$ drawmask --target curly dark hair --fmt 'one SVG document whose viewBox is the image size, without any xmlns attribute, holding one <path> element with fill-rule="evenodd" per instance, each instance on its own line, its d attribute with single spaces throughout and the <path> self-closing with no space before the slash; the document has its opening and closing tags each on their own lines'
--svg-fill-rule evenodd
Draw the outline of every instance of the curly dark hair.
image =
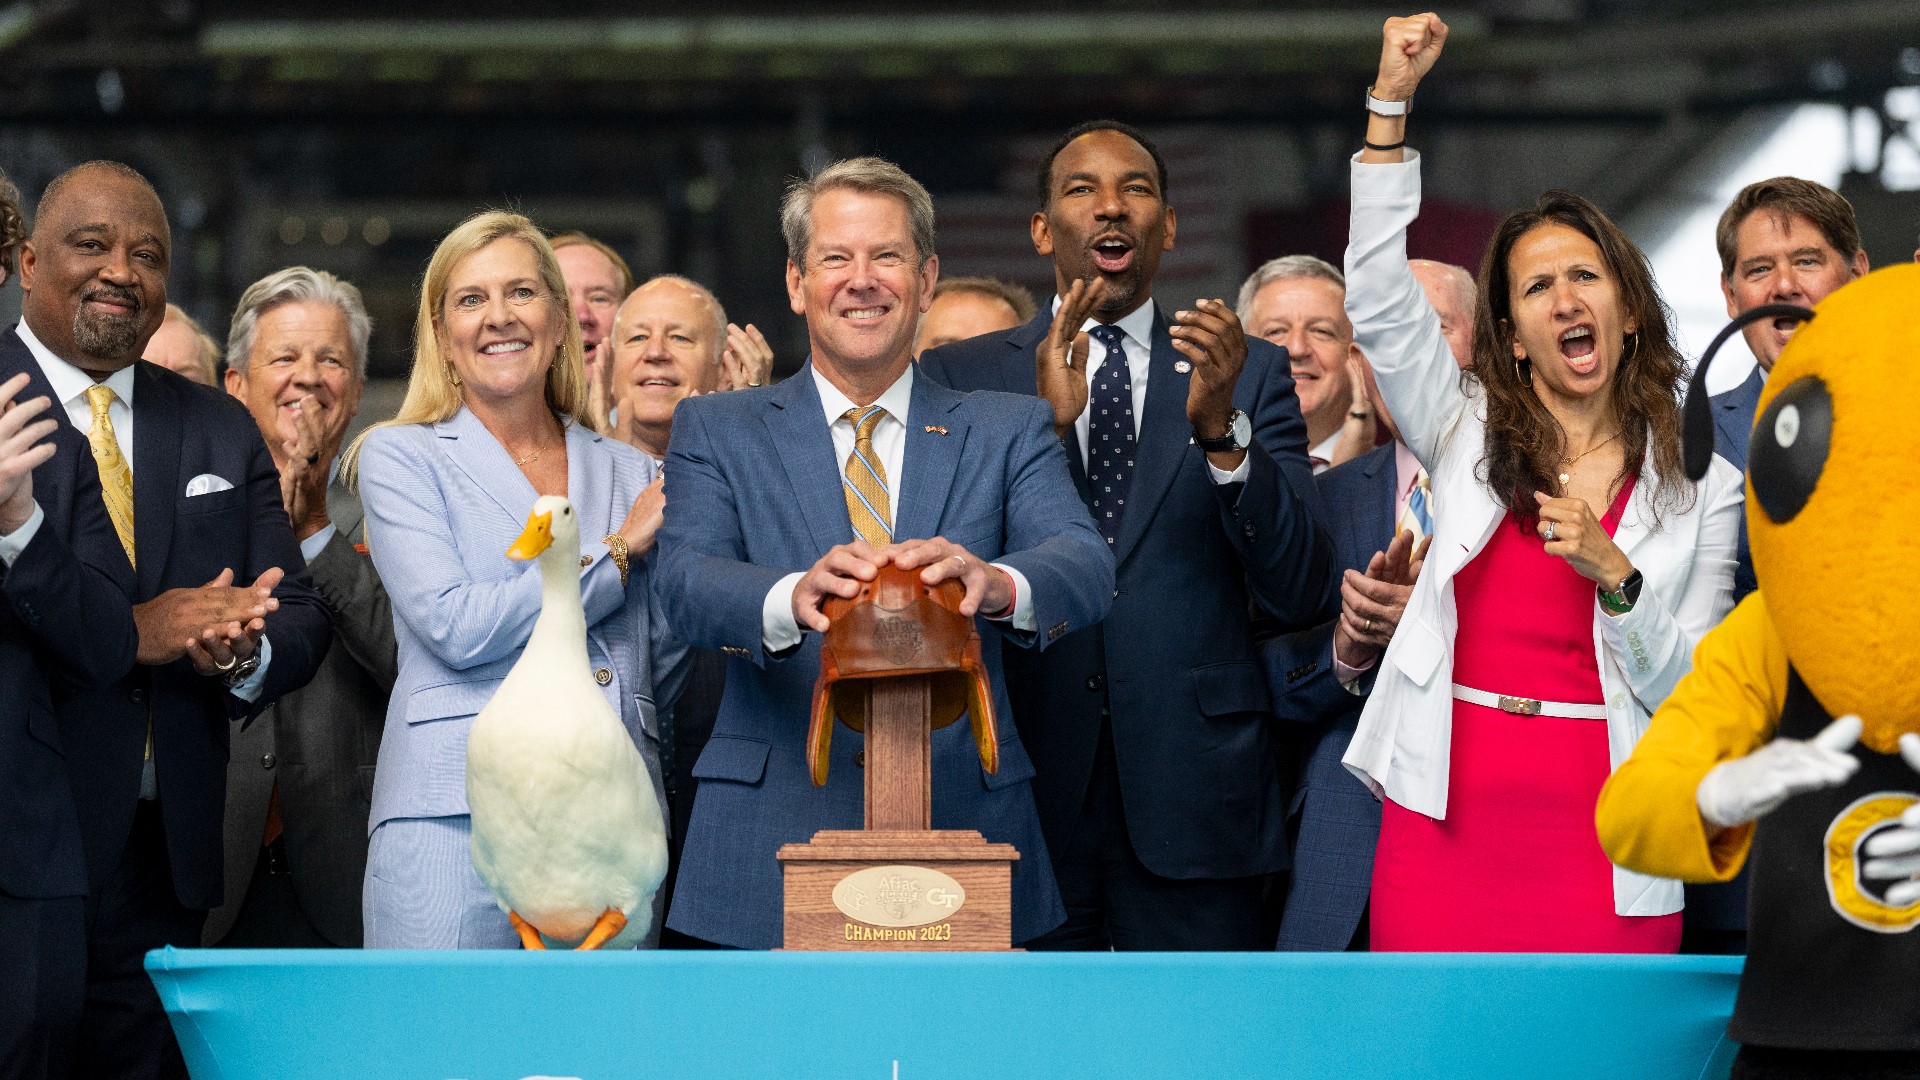
<svg viewBox="0 0 1920 1080">
<path fill-rule="evenodd" d="M 1647 258 L 1596 205 L 1576 194 L 1556 189 L 1542 194 L 1532 207 L 1513 212 L 1497 227 L 1480 269 L 1473 365 L 1463 376 L 1478 382 L 1486 392 L 1487 426 L 1480 476 L 1498 500 L 1528 526 L 1537 515 L 1533 491 L 1558 492 L 1557 475 L 1566 456 L 1565 433 L 1533 389 L 1530 362 L 1513 357 L 1510 256 L 1520 238 L 1540 225 L 1562 225 L 1585 235 L 1597 245 L 1636 333 L 1627 336 L 1625 351 L 1612 379 L 1612 409 L 1624 451 L 1619 483 L 1637 474 L 1651 447 L 1656 523 L 1662 511 L 1683 512 L 1691 507 L 1697 492 L 1683 469 L 1680 400 L 1686 377 L 1686 362 L 1671 336 L 1671 314 L 1659 294 Z"/>
<path fill-rule="evenodd" d="M 29 235 L 20 207 L 21 200 L 19 192 L 4 171 L 0 169 L 0 282 L 10 278 L 17 272 L 17 255 L 22 244 L 28 239 Z"/>
</svg>

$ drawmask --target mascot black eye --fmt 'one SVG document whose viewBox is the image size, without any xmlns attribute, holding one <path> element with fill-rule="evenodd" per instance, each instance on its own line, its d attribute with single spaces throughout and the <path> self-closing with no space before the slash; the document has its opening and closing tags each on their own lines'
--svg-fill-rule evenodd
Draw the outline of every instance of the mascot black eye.
<svg viewBox="0 0 1920 1080">
<path fill-rule="evenodd" d="M 1812 375 L 1796 379 L 1776 396 L 1754 426 L 1749 454 L 1749 475 L 1755 495 L 1770 520 L 1779 525 L 1792 520 L 1809 501 L 1822 474 L 1829 453 L 1833 422 L 1832 401 L 1824 381 Z"/>
</svg>

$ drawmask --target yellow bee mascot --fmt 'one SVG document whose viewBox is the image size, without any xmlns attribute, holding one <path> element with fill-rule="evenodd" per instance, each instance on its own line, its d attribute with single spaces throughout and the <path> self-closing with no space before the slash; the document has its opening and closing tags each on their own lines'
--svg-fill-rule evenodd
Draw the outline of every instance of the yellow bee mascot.
<svg viewBox="0 0 1920 1080">
<path fill-rule="evenodd" d="M 1630 758 L 1605 784 L 1597 809 L 1597 830 L 1610 859 L 1634 871 L 1698 882 L 1727 881 L 1751 861 L 1747 962 L 1728 1035 L 1743 1045 L 1733 1071 L 1739 1077 L 1920 1077 L 1920 891 L 1920 506 L 1920 265 L 1883 268 L 1834 292 L 1811 311 L 1777 304 L 1743 314 L 1714 344 L 1755 318 L 1804 318 L 1769 375 L 1752 434 L 1746 508 L 1752 557 L 1760 587 L 1700 642 L 1692 670 L 1661 707 Z M 1686 405 L 1688 471 L 1704 475 L 1712 452 L 1712 427 L 1703 384 L 1711 347 L 1696 372 Z"/>
</svg>

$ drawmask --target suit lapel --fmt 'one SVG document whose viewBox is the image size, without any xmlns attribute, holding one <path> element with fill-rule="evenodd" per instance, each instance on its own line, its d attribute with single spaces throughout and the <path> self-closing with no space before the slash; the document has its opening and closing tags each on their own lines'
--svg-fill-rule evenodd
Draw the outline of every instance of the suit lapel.
<svg viewBox="0 0 1920 1080">
<path fill-rule="evenodd" d="M 335 477 L 330 483 L 326 494 L 329 518 L 339 533 L 348 537 L 350 543 L 361 544 L 365 542 L 362 528 L 364 513 L 359 499 L 350 487 Z"/>
<path fill-rule="evenodd" d="M 1614 533 L 1614 542 L 1624 555 L 1630 557 L 1634 548 L 1651 534 L 1655 519 L 1652 502 L 1657 486 L 1654 476 L 1650 446 L 1643 462 L 1631 496 Z M 1600 508 L 1603 517 L 1609 508 Z"/>
<path fill-rule="evenodd" d="M 1384 537 L 1389 544 L 1396 534 L 1396 514 L 1398 505 L 1399 487 L 1396 444 L 1391 443 L 1370 453 L 1363 470 L 1371 481 L 1372 497 L 1366 500 L 1369 536 Z"/>
<path fill-rule="evenodd" d="M 446 455 L 515 522 L 521 521 L 529 511 L 538 494 L 497 440 L 469 410 L 463 407 L 454 416 L 436 426 L 436 434 L 446 442 Z"/>
<path fill-rule="evenodd" d="M 179 475 L 183 448 L 183 425 L 176 390 L 155 374 L 156 368 L 138 361 L 135 365 L 133 408 L 136 412 L 133 437 L 134 525 L 139 597 L 151 597 L 159 594 L 172 541 L 175 505 L 182 491 Z M 228 478 L 243 488 L 247 477 Z"/>
<path fill-rule="evenodd" d="M 916 374 L 912 384 L 912 402 L 907 419 L 901 482 L 896 485 L 897 497 L 893 535 L 898 540 L 928 538 L 940 532 L 944 509 L 956 478 L 969 427 L 956 411 L 965 397 Z"/>
<path fill-rule="evenodd" d="M 580 536 L 588 540 L 606 536 L 613 531 L 612 516 L 616 509 L 605 498 L 596 501 L 591 497 L 593 492 L 610 493 L 615 491 L 612 474 L 612 460 L 607 454 L 590 452 L 589 448 L 603 437 L 575 423 L 568 423 L 566 430 L 568 461 L 568 499 L 579 516 Z M 620 509 L 624 519 L 626 507 Z"/>
<path fill-rule="evenodd" d="M 1191 447 L 1191 426 L 1185 414 L 1191 375 L 1177 371 L 1174 365 L 1181 355 L 1173 348 L 1163 315 L 1156 308 L 1152 336 L 1149 375 L 1145 406 L 1136 447 L 1134 475 L 1128 492 L 1128 502 L 1115 548 L 1116 562 L 1123 562 L 1138 542 L 1174 480 Z"/>
<path fill-rule="evenodd" d="M 842 475 L 809 362 L 774 389 L 765 419 L 776 455 L 784 468 L 819 551 L 852 541 L 855 535 L 842 492 Z M 742 507 L 742 512 L 751 517 L 754 508 Z"/>
</svg>

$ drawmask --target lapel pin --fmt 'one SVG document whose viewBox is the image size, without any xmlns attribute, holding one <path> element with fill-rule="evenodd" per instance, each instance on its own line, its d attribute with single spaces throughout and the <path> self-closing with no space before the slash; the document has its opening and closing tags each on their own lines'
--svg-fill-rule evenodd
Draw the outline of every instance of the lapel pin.
<svg viewBox="0 0 1920 1080">
<path fill-rule="evenodd" d="M 924 430 L 926 433 L 944 436 L 949 434 L 948 429 L 944 427 L 936 425 L 925 425 Z"/>
<path fill-rule="evenodd" d="M 1191 363 L 1184 358 L 1175 362 L 1174 369 L 1177 373 L 1185 375 L 1190 373 L 1192 369 Z"/>
</svg>

